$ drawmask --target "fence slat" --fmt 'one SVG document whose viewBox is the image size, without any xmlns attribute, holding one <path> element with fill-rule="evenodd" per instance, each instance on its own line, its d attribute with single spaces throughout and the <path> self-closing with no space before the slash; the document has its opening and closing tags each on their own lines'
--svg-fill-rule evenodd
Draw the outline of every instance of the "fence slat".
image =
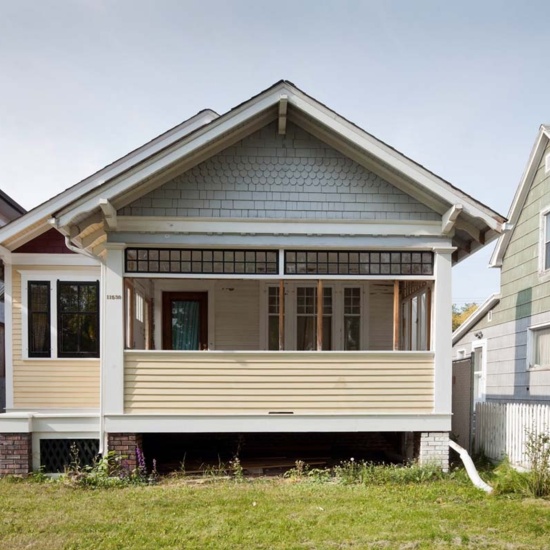
<svg viewBox="0 0 550 550">
<path fill-rule="evenodd" d="M 530 434 L 537 435 L 548 433 L 550 426 L 550 405 L 536 404 L 508 403 L 504 404 L 496 403 L 477 403 L 475 414 L 475 443 L 474 448 L 476 452 L 482 451 L 490 460 L 498 461 L 507 456 L 513 465 L 529 469 L 529 461 L 526 451 L 526 444 Z"/>
</svg>

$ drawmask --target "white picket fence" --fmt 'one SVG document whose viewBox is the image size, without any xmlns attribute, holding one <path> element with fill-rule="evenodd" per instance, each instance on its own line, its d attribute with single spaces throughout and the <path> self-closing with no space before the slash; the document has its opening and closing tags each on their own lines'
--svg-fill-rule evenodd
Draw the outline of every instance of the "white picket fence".
<svg viewBox="0 0 550 550">
<path fill-rule="evenodd" d="M 529 434 L 540 434 L 544 432 L 548 433 L 550 429 L 550 405 L 532 404 L 520 404 L 478 403 L 476 407 L 475 422 L 474 448 L 476 452 L 483 451 L 486 456 L 493 460 L 497 461 L 507 457 L 514 466 L 529 468 L 529 462 L 526 452 L 526 442 Z"/>
</svg>

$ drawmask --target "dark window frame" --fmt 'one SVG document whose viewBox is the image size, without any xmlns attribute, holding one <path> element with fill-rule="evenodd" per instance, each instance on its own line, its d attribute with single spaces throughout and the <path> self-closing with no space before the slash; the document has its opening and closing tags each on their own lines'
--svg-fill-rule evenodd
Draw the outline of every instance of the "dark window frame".
<svg viewBox="0 0 550 550">
<path fill-rule="evenodd" d="M 202 274 L 220 276 L 227 275 L 236 276 L 257 275 L 269 277 L 279 274 L 279 251 L 272 249 L 239 249 L 235 248 L 227 249 L 182 248 L 127 247 L 125 251 L 125 273 L 140 274 L 151 273 L 165 275 L 173 274 L 196 275 Z"/>
<path fill-rule="evenodd" d="M 51 282 L 47 280 L 33 280 L 27 282 L 27 321 L 28 333 L 27 337 L 28 355 L 29 358 L 51 358 L 52 354 L 51 343 Z M 33 339 L 33 320 L 34 314 L 47 314 L 47 330 L 46 330 L 48 349 L 47 351 L 31 351 L 31 343 Z M 39 286 L 43 286 L 47 288 L 47 304 L 46 311 L 34 311 L 32 308 L 32 291 L 31 287 L 34 285 Z"/>
<path fill-rule="evenodd" d="M 57 294 L 56 298 L 57 302 L 57 358 L 100 358 L 100 290 L 99 281 L 77 281 L 57 280 Z M 97 337 L 96 342 L 96 350 L 92 351 L 62 351 L 62 324 L 61 320 L 62 316 L 67 314 L 92 316 L 95 315 L 95 324 Z M 61 287 L 64 285 L 91 286 L 96 286 L 96 311 L 84 311 L 62 312 L 60 305 Z M 80 349 L 80 333 L 77 333 L 78 341 L 78 346 Z"/>
</svg>

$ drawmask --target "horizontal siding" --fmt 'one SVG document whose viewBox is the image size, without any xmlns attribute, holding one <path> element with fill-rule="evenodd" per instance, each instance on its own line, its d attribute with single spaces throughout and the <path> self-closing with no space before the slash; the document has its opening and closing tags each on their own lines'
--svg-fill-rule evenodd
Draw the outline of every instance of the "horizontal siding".
<svg viewBox="0 0 550 550">
<path fill-rule="evenodd" d="M 368 352 L 323 354 L 282 352 L 220 353 L 127 352 L 125 360 L 125 412 L 130 413 L 172 412 L 181 413 L 218 413 L 223 412 L 264 413 L 282 411 L 305 413 L 352 412 L 431 412 L 433 408 L 433 355 L 429 353 L 384 353 Z"/>
<path fill-rule="evenodd" d="M 259 281 L 217 281 L 215 291 L 215 345 L 217 349 L 230 350 L 258 350 L 260 346 L 259 319 Z"/>
<path fill-rule="evenodd" d="M 59 272 L 63 268 L 48 266 L 37 266 L 33 268 L 26 266 L 13 268 L 13 331 L 12 340 L 13 352 L 14 408 L 99 408 L 100 366 L 100 360 L 65 359 L 59 360 L 54 359 L 26 360 L 22 359 L 21 300 L 21 277 L 18 270 L 54 271 Z M 78 269 L 71 268 L 71 274 Z"/>
</svg>

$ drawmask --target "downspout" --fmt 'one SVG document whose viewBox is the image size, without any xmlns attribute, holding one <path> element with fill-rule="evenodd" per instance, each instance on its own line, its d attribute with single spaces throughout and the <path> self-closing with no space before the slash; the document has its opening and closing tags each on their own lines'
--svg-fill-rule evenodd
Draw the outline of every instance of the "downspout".
<svg viewBox="0 0 550 550">
<path fill-rule="evenodd" d="M 104 440 L 105 436 L 103 406 L 103 386 L 102 377 L 100 374 L 100 386 L 99 391 L 100 403 L 99 410 L 100 414 L 99 419 L 100 423 L 99 430 L 99 447 L 98 454 L 103 456 L 104 450 Z M 100 262 L 103 268 L 104 263 L 100 258 L 96 257 L 88 252 L 73 245 L 70 240 L 69 236 L 65 235 L 65 246 L 74 253 L 80 254 L 86 257 Z M 102 313 L 104 310 L 104 305 L 102 302 L 100 309 L 100 342 L 103 341 L 103 324 Z M 100 354 L 100 372 L 102 372 L 102 354 Z M 104 274 L 102 268 L 101 273 L 102 285 L 104 280 Z"/>
<path fill-rule="evenodd" d="M 484 482 L 479 475 L 471 458 L 466 450 L 453 441 L 449 439 L 449 446 L 458 453 L 474 486 L 488 493 L 492 493 L 493 488 Z"/>
</svg>

